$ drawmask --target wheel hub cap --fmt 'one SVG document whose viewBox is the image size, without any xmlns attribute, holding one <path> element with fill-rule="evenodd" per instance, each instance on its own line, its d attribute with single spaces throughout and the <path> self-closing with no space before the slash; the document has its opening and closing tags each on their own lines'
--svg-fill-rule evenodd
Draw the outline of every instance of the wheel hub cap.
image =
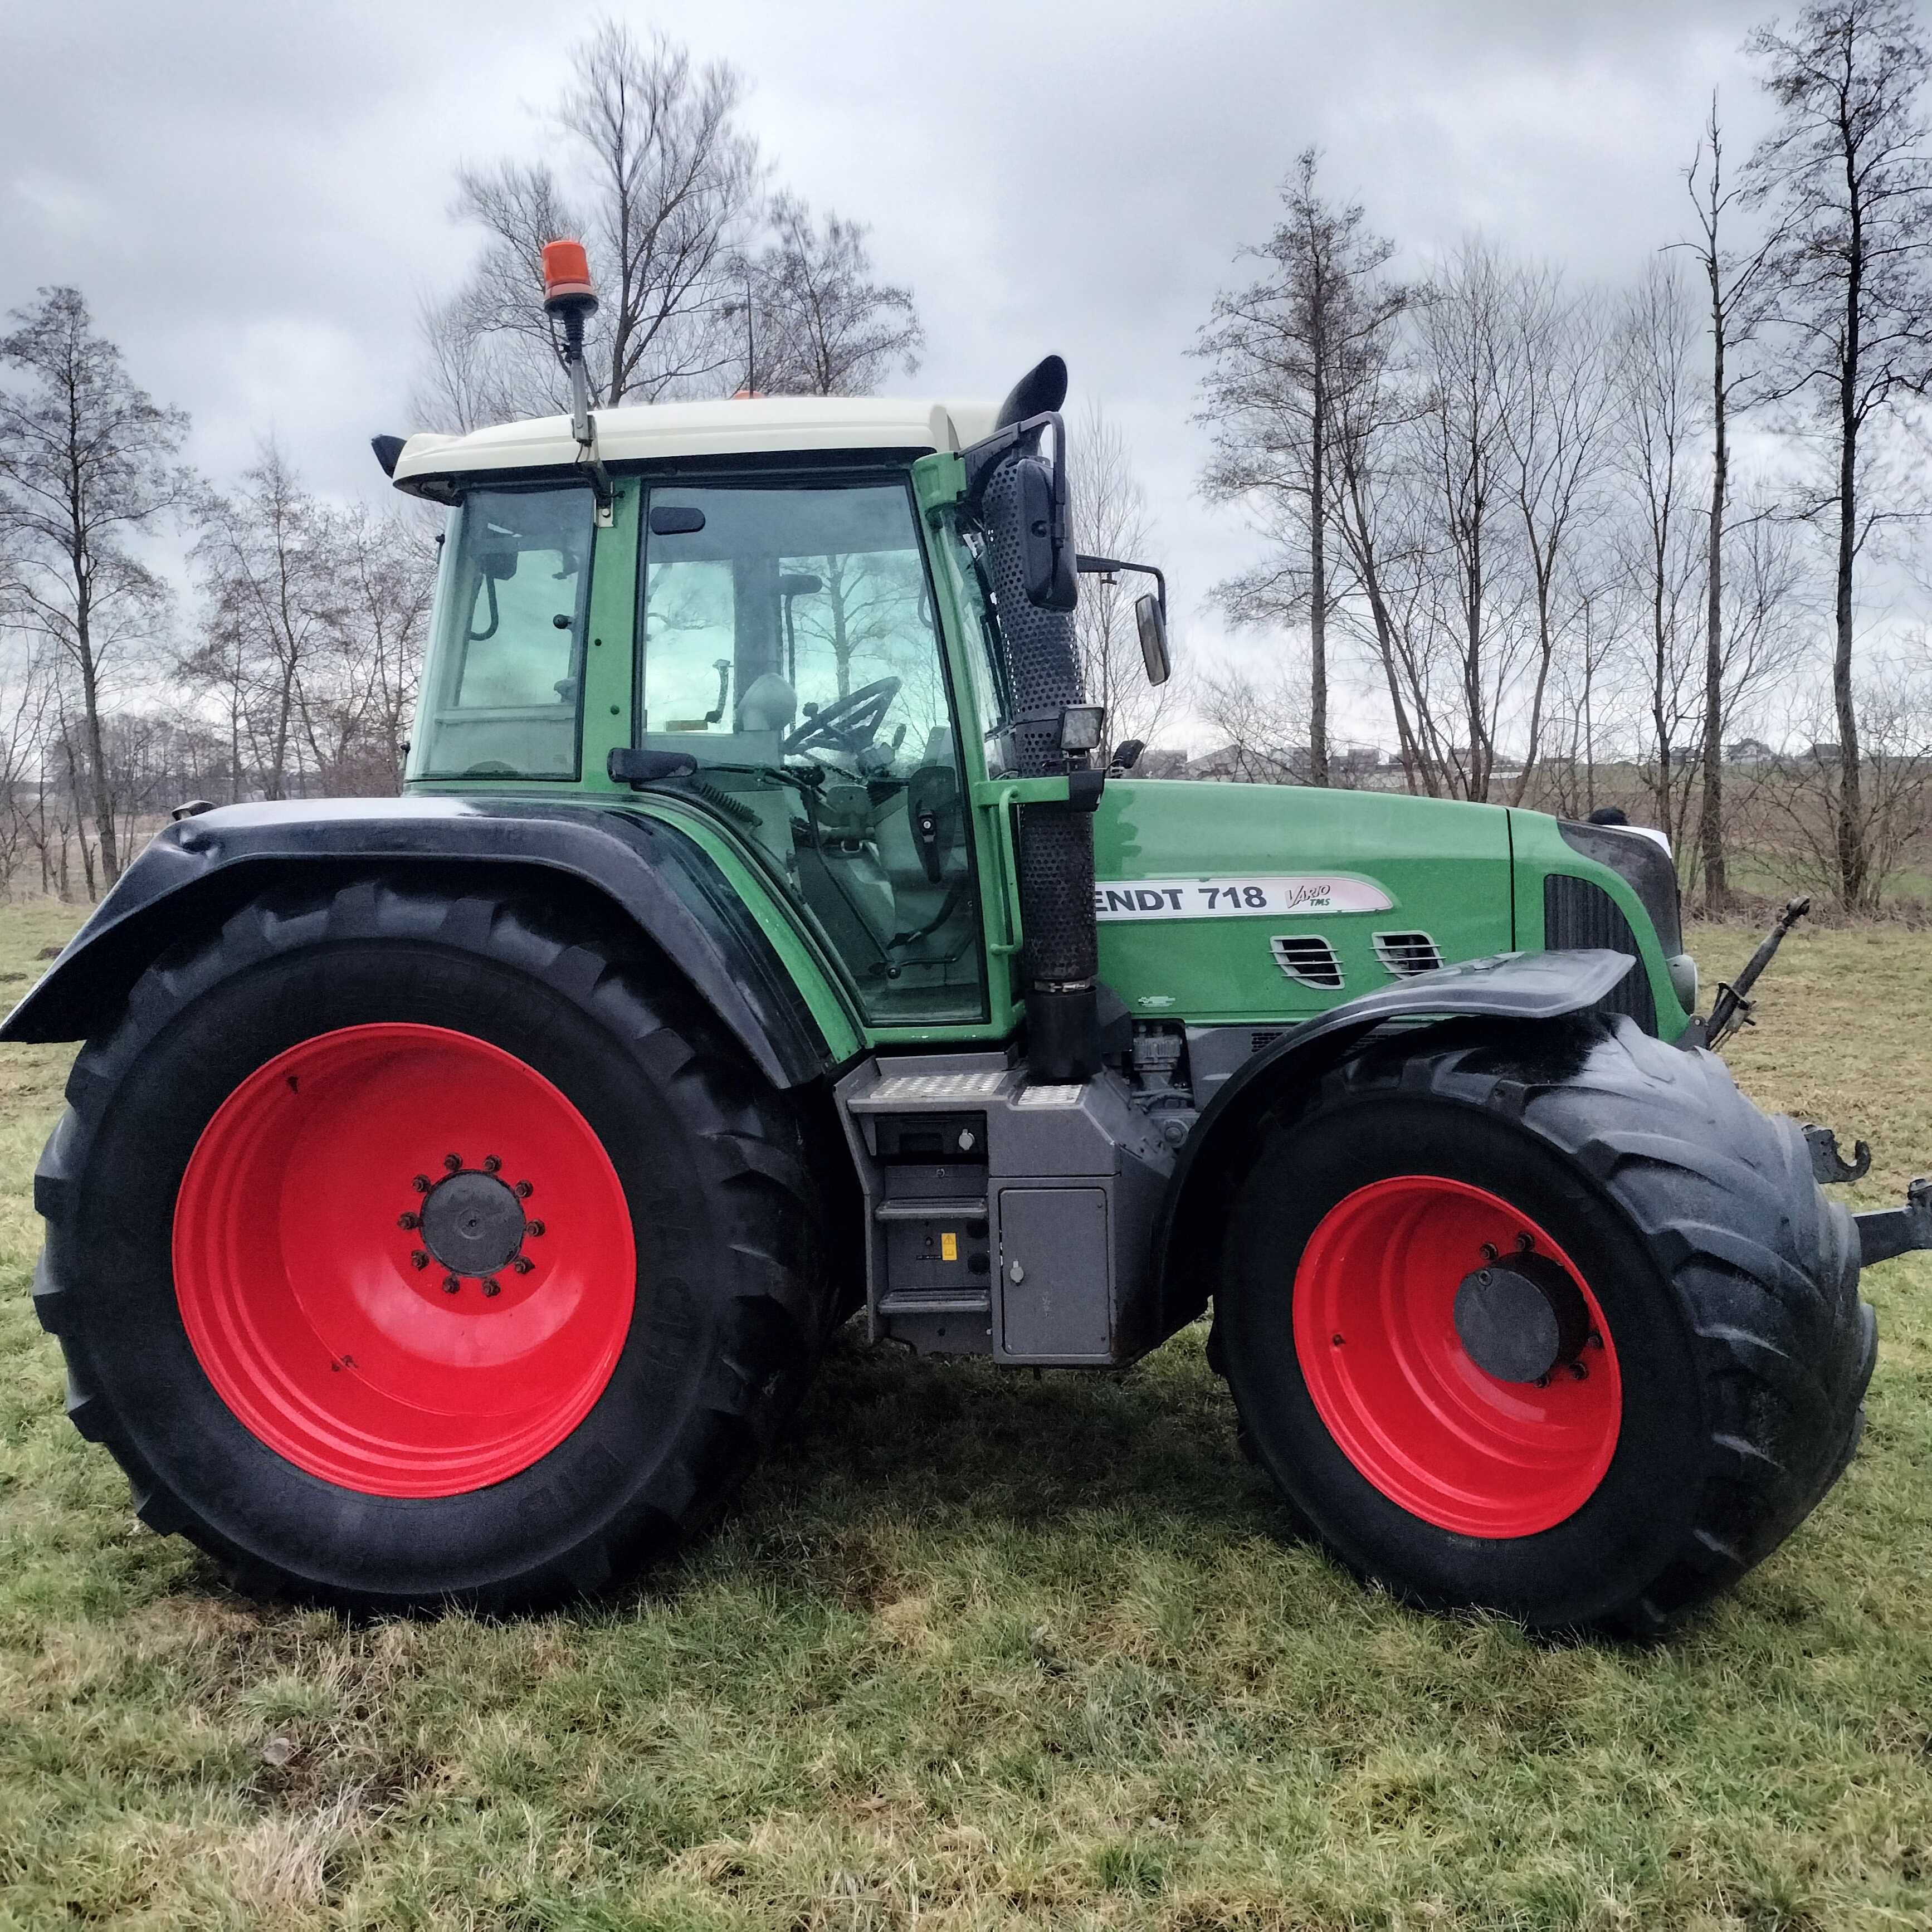
<svg viewBox="0 0 1932 1932">
<path fill-rule="evenodd" d="M 1474 1270 L 1464 1278 L 1457 1288 L 1453 1313 L 1454 1328 L 1465 1350 L 1479 1369 L 1503 1382 L 1538 1384 L 1558 1367 L 1578 1358 L 1591 1332 L 1588 1312 L 1582 1294 L 1563 1269 L 1541 1255 L 1524 1253 Z"/>
<path fill-rule="evenodd" d="M 520 1250 L 527 1225 L 521 1203 L 511 1186 L 490 1174 L 476 1170 L 453 1174 L 436 1185 L 424 1200 L 421 1215 L 422 1244 L 442 1268 L 459 1276 L 487 1276 L 506 1267 Z"/>
</svg>

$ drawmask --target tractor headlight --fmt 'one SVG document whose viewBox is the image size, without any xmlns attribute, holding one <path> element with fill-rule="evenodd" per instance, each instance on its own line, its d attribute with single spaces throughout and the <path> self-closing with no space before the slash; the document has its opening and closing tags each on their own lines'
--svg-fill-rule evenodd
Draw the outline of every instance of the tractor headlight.
<svg viewBox="0 0 1932 1932">
<path fill-rule="evenodd" d="M 1698 970 L 1695 960 L 1688 952 L 1679 952 L 1670 957 L 1667 962 L 1672 985 L 1682 1010 L 1687 1014 L 1695 1013 L 1699 991 Z"/>
<path fill-rule="evenodd" d="M 1060 747 L 1066 752 L 1090 752 L 1100 746 L 1104 731 L 1106 708 L 1103 705 L 1080 704 L 1064 706 L 1061 715 Z"/>
</svg>

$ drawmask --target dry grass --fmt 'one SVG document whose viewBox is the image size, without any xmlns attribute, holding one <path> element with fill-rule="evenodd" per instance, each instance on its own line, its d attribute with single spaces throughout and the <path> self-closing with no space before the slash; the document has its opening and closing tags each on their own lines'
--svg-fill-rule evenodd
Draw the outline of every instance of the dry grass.
<svg viewBox="0 0 1932 1932">
<path fill-rule="evenodd" d="M 721 1533 L 628 1599 L 596 1612 L 484 1626 L 468 1620 L 358 1625 L 232 1600 L 191 1551 L 133 1525 L 120 1478 L 62 1420 L 56 1348 L 33 1325 L 26 1290 L 37 1239 L 27 1181 L 68 1056 L 58 1048 L 0 1054 L 0 1926 L 583 1928 L 994 1926 L 1892 1928 L 1932 1924 L 1932 1267 L 1915 1259 L 1872 1277 L 1886 1336 L 1864 1454 L 1819 1515 L 1737 1593 L 1666 1648 L 1540 1643 L 1497 1622 L 1419 1618 L 1363 1589 L 1287 1534 L 1272 1498 L 1234 1454 L 1226 1404 L 1191 1332 L 1125 1378 L 1012 1376 L 839 1349 L 792 1435 Z M 1875 1140 L 1874 1200 L 1932 1156 L 1932 937 L 1886 928 L 1792 940 L 1735 1061 L 1754 1092 Z M 18 908 L 0 914 L 0 973 L 27 973 L 68 915 Z M 1695 935 L 1708 975 L 1742 961 L 1748 934 Z"/>
</svg>

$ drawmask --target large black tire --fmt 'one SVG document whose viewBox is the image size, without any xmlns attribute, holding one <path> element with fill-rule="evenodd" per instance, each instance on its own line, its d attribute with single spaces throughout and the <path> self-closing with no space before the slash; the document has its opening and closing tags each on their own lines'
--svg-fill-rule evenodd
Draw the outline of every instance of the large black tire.
<svg viewBox="0 0 1932 1932">
<path fill-rule="evenodd" d="M 241 907 L 220 929 L 183 942 L 140 978 L 116 1025 L 83 1048 L 36 1178 L 36 1202 L 47 1224 L 35 1305 L 66 1354 L 71 1419 L 122 1464 L 144 1522 L 191 1538 L 248 1590 L 360 1609 L 525 1607 L 610 1584 L 706 1522 L 724 1502 L 806 1385 L 826 1325 L 831 1290 L 800 1121 L 636 938 L 586 906 L 561 914 L 513 882 L 480 883 L 460 894 L 405 875 L 273 892 Z M 320 1478 L 258 1439 L 218 1394 L 185 1329 L 172 1271 L 171 1224 L 196 1141 L 228 1094 L 276 1055 L 334 1030 L 386 1022 L 454 1030 L 502 1051 L 553 1083 L 590 1126 L 614 1170 L 635 1235 L 636 1298 L 602 1394 L 562 1439 L 521 1471 L 459 1494 L 374 1495 Z M 409 1196 L 380 1197 L 389 1228 Z"/>
<path fill-rule="evenodd" d="M 1792 1121 L 1766 1117 L 1742 1095 L 1716 1056 L 1666 1046 L 1628 1020 L 1585 1017 L 1531 1028 L 1459 1022 L 1378 1042 L 1261 1118 L 1247 1167 L 1234 1183 L 1220 1264 L 1212 1356 L 1228 1379 L 1246 1440 L 1310 1527 L 1350 1566 L 1420 1605 L 1490 1607 L 1544 1628 L 1600 1625 L 1650 1636 L 1732 1582 L 1778 1546 L 1828 1490 L 1856 1449 L 1876 1346 L 1873 1312 L 1858 1296 L 1858 1245 L 1850 1216 L 1815 1186 L 1804 1139 Z M 1294 1300 L 1312 1276 L 1297 1260 L 1336 1204 L 1373 1182 L 1436 1176 L 1496 1195 L 1547 1230 L 1593 1291 L 1615 1339 L 1622 1386 L 1622 1423 L 1602 1480 L 1571 1516 L 1531 1534 L 1467 1534 L 1422 1519 L 1365 1478 L 1322 1420 L 1294 1338 Z"/>
</svg>

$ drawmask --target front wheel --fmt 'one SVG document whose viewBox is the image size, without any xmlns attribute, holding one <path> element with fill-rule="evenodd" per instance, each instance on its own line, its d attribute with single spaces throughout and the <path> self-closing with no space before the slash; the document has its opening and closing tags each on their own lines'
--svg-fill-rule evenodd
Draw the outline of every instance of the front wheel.
<svg viewBox="0 0 1932 1932">
<path fill-rule="evenodd" d="M 1252 1449 L 1320 1535 L 1351 1565 L 1423 1604 L 1492 1607 L 1544 1628 L 1601 1624 L 1652 1633 L 1730 1582 L 1780 1543 L 1832 1484 L 1856 1447 L 1875 1346 L 1871 1312 L 1857 1297 L 1857 1241 L 1848 1215 L 1819 1193 L 1796 1127 L 1762 1115 L 1739 1094 L 1720 1062 L 1590 1018 L 1505 1034 L 1462 1023 L 1375 1046 L 1264 1120 L 1232 1202 L 1222 1250 L 1215 1344 Z"/>
<path fill-rule="evenodd" d="M 67 1354 L 71 1418 L 127 1468 L 142 1520 L 200 1544 L 250 1588 L 364 1607 L 523 1605 L 604 1583 L 670 1544 L 720 1506 L 806 1381 L 825 1323 L 826 1279 L 798 1123 L 634 938 L 518 896 L 368 880 L 322 896 L 260 899 L 155 966 L 136 986 L 120 1024 L 80 1054 L 36 1187 L 48 1229 L 36 1304 Z"/>
</svg>

